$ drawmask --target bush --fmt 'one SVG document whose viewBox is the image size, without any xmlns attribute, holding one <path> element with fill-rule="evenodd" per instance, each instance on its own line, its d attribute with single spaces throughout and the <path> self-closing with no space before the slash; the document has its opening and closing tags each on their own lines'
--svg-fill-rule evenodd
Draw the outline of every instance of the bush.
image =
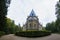
<svg viewBox="0 0 60 40">
<path fill-rule="evenodd" d="M 50 35 L 52 33 L 49 31 L 19 31 L 21 32 L 16 32 L 15 35 L 25 37 L 40 37 Z"/>
<path fill-rule="evenodd" d="M 0 37 L 6 34 L 4 33 L 6 32 L 0 31 L 0 32 Z"/>
</svg>

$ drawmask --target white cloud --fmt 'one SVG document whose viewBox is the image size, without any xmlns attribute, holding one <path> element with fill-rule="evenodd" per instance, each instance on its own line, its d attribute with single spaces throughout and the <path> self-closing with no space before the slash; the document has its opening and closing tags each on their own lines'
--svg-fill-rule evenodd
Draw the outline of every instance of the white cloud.
<svg viewBox="0 0 60 40">
<path fill-rule="evenodd" d="M 40 22 L 44 25 L 46 25 L 46 23 L 53 21 L 57 20 L 56 19 L 55 12 L 55 6 L 58 0 L 12 0 L 10 5 L 7 17 L 11 18 L 11 19 L 15 20 L 16 24 L 20 23 L 22 26 L 26 21 L 27 16 L 30 14 L 30 13 L 32 9 L 33 9 L 38 17 Z"/>
</svg>

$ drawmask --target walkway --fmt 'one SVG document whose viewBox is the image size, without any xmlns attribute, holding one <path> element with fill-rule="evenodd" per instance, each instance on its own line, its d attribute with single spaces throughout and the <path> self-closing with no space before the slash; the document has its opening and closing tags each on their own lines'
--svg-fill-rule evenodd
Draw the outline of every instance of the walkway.
<svg viewBox="0 0 60 40">
<path fill-rule="evenodd" d="M 10 34 L 8 35 L 2 36 L 0 39 L 1 40 L 60 40 L 60 34 L 53 34 L 49 36 L 36 38 L 32 38 L 20 37 L 13 35 L 15 34 Z"/>
</svg>

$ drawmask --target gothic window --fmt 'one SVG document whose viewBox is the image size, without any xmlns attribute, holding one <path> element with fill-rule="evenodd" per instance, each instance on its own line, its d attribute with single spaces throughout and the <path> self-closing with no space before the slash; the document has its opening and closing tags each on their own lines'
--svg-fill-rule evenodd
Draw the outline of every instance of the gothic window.
<svg viewBox="0 0 60 40">
<path fill-rule="evenodd" d="M 30 22 L 30 28 L 32 26 Z"/>
<path fill-rule="evenodd" d="M 36 24 L 34 24 L 34 29 L 36 29 Z"/>
</svg>

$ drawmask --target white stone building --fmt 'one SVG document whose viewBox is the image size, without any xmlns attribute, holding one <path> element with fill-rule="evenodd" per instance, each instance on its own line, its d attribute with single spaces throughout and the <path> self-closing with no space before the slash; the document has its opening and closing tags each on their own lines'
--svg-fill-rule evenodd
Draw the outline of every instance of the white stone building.
<svg viewBox="0 0 60 40">
<path fill-rule="evenodd" d="M 39 20 L 37 16 L 35 14 L 33 9 L 28 17 L 26 22 L 23 26 L 23 31 L 32 30 L 42 30 L 42 26 L 39 22 Z"/>
</svg>

